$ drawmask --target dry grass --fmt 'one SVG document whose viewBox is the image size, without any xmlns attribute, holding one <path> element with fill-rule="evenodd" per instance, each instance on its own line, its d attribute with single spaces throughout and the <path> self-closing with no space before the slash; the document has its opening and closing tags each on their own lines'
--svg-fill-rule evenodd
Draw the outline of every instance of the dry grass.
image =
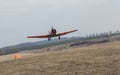
<svg viewBox="0 0 120 75">
<path fill-rule="evenodd" d="M 84 47 L 75 48 L 59 51 L 53 51 L 49 52 L 41 53 L 40 54 L 33 57 L 24 58 L 20 60 L 15 61 L 15 60 L 0 62 L 0 75 L 120 75 L 120 42 L 112 42 L 103 44 L 95 45 Z"/>
</svg>

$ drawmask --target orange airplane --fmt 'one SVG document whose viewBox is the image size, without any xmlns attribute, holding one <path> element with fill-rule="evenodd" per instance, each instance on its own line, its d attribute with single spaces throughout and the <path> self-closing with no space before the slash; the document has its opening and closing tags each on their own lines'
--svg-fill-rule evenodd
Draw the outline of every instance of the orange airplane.
<svg viewBox="0 0 120 75">
<path fill-rule="evenodd" d="M 52 27 L 51 30 L 48 35 L 44 35 L 36 36 L 29 36 L 26 38 L 48 38 L 48 41 L 50 41 L 52 37 L 58 37 L 59 41 L 61 39 L 60 36 L 66 35 L 66 34 L 78 31 L 79 30 L 73 30 L 65 32 L 59 33 L 58 34 L 56 29 Z"/>
</svg>

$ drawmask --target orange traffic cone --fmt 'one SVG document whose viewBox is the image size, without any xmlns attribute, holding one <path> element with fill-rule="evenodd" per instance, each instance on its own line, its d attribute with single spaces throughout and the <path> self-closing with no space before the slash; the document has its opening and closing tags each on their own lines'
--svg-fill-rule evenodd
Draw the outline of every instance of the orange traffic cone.
<svg viewBox="0 0 120 75">
<path fill-rule="evenodd" d="M 21 59 L 21 55 L 19 54 L 15 54 L 15 60 Z"/>
</svg>

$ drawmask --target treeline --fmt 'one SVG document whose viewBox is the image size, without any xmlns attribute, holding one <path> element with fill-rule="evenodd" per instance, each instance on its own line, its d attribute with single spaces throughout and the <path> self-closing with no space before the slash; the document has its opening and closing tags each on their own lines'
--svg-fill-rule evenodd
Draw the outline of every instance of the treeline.
<svg viewBox="0 0 120 75">
<path fill-rule="evenodd" d="M 87 35 L 86 34 L 86 38 L 95 38 L 108 37 L 118 35 L 120 35 L 120 31 L 119 30 L 112 32 L 112 31 L 101 33 L 95 33 Z"/>
</svg>

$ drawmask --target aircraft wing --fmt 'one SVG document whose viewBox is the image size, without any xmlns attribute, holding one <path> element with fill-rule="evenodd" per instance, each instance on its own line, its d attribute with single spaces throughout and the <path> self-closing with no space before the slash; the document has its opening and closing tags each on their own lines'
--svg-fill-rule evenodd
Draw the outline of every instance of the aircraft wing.
<svg viewBox="0 0 120 75">
<path fill-rule="evenodd" d="M 48 38 L 50 36 L 48 35 L 43 35 L 39 36 L 29 36 L 26 38 Z"/>
<path fill-rule="evenodd" d="M 72 30 L 70 31 L 65 32 L 56 34 L 59 35 L 61 35 L 59 36 L 65 35 L 69 33 L 75 32 L 79 30 Z"/>
<path fill-rule="evenodd" d="M 65 35 L 69 33 L 70 33 L 78 31 L 79 30 L 71 30 L 73 31 L 62 32 L 64 33 L 59 33 L 55 35 L 49 35 L 51 34 L 47 35 L 35 36 L 29 36 L 26 38 L 44 38 L 55 37 Z"/>
</svg>

